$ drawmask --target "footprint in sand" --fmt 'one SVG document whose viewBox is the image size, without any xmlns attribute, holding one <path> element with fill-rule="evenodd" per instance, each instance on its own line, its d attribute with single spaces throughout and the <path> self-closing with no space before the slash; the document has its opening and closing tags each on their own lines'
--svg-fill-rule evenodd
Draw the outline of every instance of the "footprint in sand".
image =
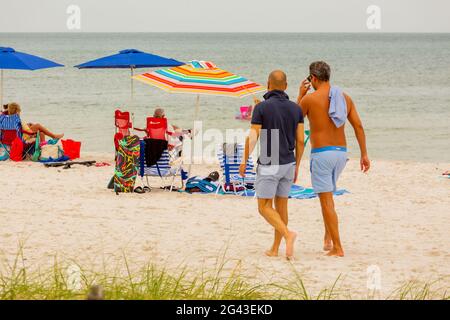
<svg viewBox="0 0 450 320">
<path fill-rule="evenodd" d="M 427 252 L 427 255 L 430 256 L 436 257 L 441 255 L 441 252 L 434 250 Z"/>
</svg>

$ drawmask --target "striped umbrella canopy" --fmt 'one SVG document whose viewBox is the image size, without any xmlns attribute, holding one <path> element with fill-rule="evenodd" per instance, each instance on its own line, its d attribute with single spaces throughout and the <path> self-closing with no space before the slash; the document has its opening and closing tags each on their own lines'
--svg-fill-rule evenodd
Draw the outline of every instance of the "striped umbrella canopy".
<svg viewBox="0 0 450 320">
<path fill-rule="evenodd" d="M 134 76 L 133 78 L 172 93 L 189 93 L 197 95 L 196 102 L 194 120 L 194 127 L 195 129 L 195 122 L 198 118 L 199 110 L 199 96 L 202 94 L 220 96 L 228 96 L 241 98 L 246 96 L 255 94 L 266 90 L 266 88 L 245 78 L 219 68 L 214 63 L 207 61 L 196 61 L 196 60 L 180 66 L 162 69 Z M 191 151 L 191 159 L 193 159 L 194 148 L 192 146 Z M 191 175 L 192 161 L 189 165 L 189 174 Z M 194 129 L 193 144 L 197 135 Z"/>
<path fill-rule="evenodd" d="M 162 69 L 134 76 L 135 79 L 172 93 L 185 93 L 204 94 L 236 97 L 240 98 L 260 92 L 265 91 L 266 88 L 245 78 L 219 68 L 212 63 L 207 61 L 190 61 L 188 64 L 175 67 Z"/>
</svg>

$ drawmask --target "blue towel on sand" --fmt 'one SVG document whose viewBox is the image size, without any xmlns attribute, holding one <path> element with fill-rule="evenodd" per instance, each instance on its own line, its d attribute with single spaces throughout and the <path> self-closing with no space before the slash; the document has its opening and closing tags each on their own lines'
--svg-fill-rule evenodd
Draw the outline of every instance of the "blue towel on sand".
<svg viewBox="0 0 450 320">
<path fill-rule="evenodd" d="M 71 160 L 70 159 L 69 157 L 64 155 L 65 156 L 62 156 L 58 158 L 54 159 L 50 157 L 50 158 L 42 160 L 39 160 L 39 162 L 44 163 L 62 162 L 63 162 Z"/>
<path fill-rule="evenodd" d="M 305 188 L 301 186 L 297 185 L 292 185 L 289 196 L 289 198 L 298 199 L 308 199 L 315 198 L 318 196 L 314 191 L 312 188 Z M 345 189 L 341 189 L 334 192 L 334 195 L 338 196 L 346 193 L 350 193 Z M 246 192 L 241 195 L 244 196 L 248 196 L 253 197 L 256 191 L 252 190 L 247 190 Z"/>
<path fill-rule="evenodd" d="M 329 94 L 330 103 L 329 110 L 329 115 L 331 119 L 334 123 L 337 128 L 338 128 L 345 124 L 347 117 L 347 104 L 343 92 L 340 88 L 336 86 L 331 86 Z"/>
</svg>

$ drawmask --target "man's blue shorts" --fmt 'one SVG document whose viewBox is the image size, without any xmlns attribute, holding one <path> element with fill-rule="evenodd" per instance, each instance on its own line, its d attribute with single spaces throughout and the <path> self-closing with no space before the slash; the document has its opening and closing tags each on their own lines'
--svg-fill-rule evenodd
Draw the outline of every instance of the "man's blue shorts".
<svg viewBox="0 0 450 320">
<path fill-rule="evenodd" d="M 345 147 L 333 146 L 328 146 L 321 148 L 316 148 L 311 150 L 310 166 L 312 185 L 315 193 L 319 193 L 332 192 L 336 191 L 337 180 L 345 167 L 347 160 L 347 150 Z"/>
</svg>

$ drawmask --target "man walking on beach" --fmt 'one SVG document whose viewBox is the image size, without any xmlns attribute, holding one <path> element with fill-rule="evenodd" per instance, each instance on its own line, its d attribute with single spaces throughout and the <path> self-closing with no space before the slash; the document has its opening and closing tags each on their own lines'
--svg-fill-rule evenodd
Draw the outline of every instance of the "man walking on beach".
<svg viewBox="0 0 450 320">
<path fill-rule="evenodd" d="M 300 162 L 304 147 L 304 135 L 303 116 L 301 110 L 294 102 L 290 101 L 288 95 L 284 92 L 287 87 L 286 73 L 277 69 L 269 75 L 268 84 L 268 92 L 264 95 L 265 101 L 256 105 L 252 116 L 250 134 L 246 140 L 244 156 L 240 168 L 240 174 L 244 177 L 247 161 L 260 137 L 260 156 L 258 160 L 257 176 L 255 186 L 259 212 L 275 230 L 275 238 L 271 249 L 265 253 L 269 256 L 277 256 L 282 237 L 286 243 L 286 257 L 292 260 L 294 253 L 294 244 L 297 234 L 288 229 L 288 198 L 291 187 L 297 178 Z"/>
<path fill-rule="evenodd" d="M 345 129 L 345 121 L 348 119 L 354 130 L 361 151 L 360 167 L 363 172 L 367 172 L 371 166 L 366 147 L 366 140 L 363 126 L 352 99 L 337 87 L 331 86 L 329 81 L 331 72 L 329 65 L 321 60 L 310 64 L 310 76 L 302 82 L 299 91 L 298 103 L 302 110 L 305 117 L 307 116 L 310 124 L 311 140 L 311 176 L 313 189 L 319 196 L 325 226 L 324 249 L 329 256 L 344 256 L 344 251 L 340 239 L 338 224 L 338 218 L 334 206 L 333 193 L 336 189 L 337 181 L 346 164 L 347 159 Z M 311 86 L 316 90 L 312 94 L 306 94 Z"/>
</svg>

